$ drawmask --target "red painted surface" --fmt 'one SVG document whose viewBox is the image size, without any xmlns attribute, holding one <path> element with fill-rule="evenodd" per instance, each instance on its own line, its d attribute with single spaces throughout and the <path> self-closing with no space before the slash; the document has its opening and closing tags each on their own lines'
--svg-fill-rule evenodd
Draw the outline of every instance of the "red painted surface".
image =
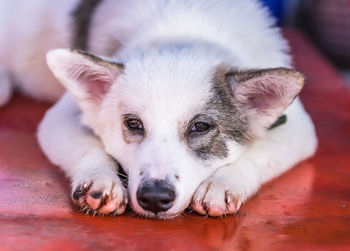
<svg viewBox="0 0 350 251">
<path fill-rule="evenodd" d="M 113 218 L 100 218 L 80 215 L 71 203 L 69 183 L 60 170 L 49 163 L 38 147 L 35 137 L 36 126 L 48 106 L 18 95 L 14 99 L 6 108 L 0 109 L 0 250 L 160 250 L 330 250 L 350 250 L 350 93 L 337 73 L 300 33 L 288 30 L 285 35 L 290 39 L 297 68 L 307 76 L 307 84 L 301 97 L 316 124 L 320 142 L 319 149 L 315 157 L 300 164 L 287 173 L 265 185 L 249 202 L 242 206 L 239 214 L 221 219 L 206 218 L 193 214 L 188 214 L 170 221 L 161 221 L 138 218 L 129 214 Z"/>
</svg>

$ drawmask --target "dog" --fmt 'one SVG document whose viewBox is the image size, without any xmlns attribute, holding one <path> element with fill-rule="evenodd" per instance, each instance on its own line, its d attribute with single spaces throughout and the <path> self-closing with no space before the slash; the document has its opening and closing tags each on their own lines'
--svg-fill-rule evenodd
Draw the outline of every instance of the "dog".
<svg viewBox="0 0 350 251">
<path fill-rule="evenodd" d="M 266 8 L 257 0 L 195 0 L 150 0 L 146 2 L 135 0 L 63 0 L 59 1 L 39 0 L 34 2 L 6 0 L 1 2 L 0 15 L 0 102 L 4 105 L 10 98 L 14 88 L 36 99 L 57 102 L 45 115 L 38 129 L 38 140 L 43 151 L 53 164 L 60 166 L 72 181 L 72 199 L 82 211 L 95 215 L 122 215 L 128 203 L 137 214 L 150 218 L 167 219 L 178 216 L 189 206 L 200 214 L 216 217 L 235 213 L 264 183 L 283 173 L 297 163 L 313 155 L 317 146 L 317 139 L 313 123 L 297 96 L 304 85 L 304 76 L 293 69 L 287 44 Z M 122 184 L 118 162 L 128 176 L 127 189 Z"/>
</svg>

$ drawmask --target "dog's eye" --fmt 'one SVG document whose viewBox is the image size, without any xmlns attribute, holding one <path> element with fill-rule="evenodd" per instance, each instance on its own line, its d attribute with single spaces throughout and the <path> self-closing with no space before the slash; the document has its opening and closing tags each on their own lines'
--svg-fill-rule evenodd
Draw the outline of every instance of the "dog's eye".
<svg viewBox="0 0 350 251">
<path fill-rule="evenodd" d="M 198 132 L 200 133 L 208 131 L 210 129 L 210 125 L 206 123 L 202 122 L 196 122 L 191 129 L 191 132 Z"/>
<path fill-rule="evenodd" d="M 127 121 L 126 119 L 126 124 L 129 129 L 134 130 L 143 130 L 143 125 L 141 121 L 137 119 L 128 119 Z"/>
</svg>

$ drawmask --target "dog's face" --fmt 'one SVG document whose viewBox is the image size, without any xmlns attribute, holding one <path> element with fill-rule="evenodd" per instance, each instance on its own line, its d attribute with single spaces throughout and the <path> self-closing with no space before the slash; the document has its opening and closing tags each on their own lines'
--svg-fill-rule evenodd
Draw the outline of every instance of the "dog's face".
<svg viewBox="0 0 350 251">
<path fill-rule="evenodd" d="M 101 139 L 107 152 L 118 160 L 128 175 L 128 187 L 131 205 L 137 213 L 150 217 L 169 218 L 178 215 L 189 205 L 193 194 L 200 183 L 211 175 L 219 168 L 227 164 L 235 162 L 248 146 L 270 126 L 293 100 L 300 90 L 303 82 L 302 76 L 293 70 L 279 69 L 239 72 L 223 64 L 219 65 L 202 55 L 151 52 L 147 55 L 130 59 L 123 65 L 107 61 L 88 54 L 61 50 L 55 50 L 48 54 L 48 62 L 55 75 L 74 96 L 82 108 L 83 122 L 92 128 Z"/>
</svg>

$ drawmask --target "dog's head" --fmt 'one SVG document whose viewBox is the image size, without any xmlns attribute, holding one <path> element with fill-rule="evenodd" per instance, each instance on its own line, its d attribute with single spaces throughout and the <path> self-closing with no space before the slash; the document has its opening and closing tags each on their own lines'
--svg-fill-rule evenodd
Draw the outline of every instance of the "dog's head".
<svg viewBox="0 0 350 251">
<path fill-rule="evenodd" d="M 251 142 L 264 134 L 269 126 L 273 124 L 300 91 L 303 84 L 303 77 L 295 71 L 283 68 L 259 70 L 241 71 L 226 65 L 213 62 L 204 55 L 188 55 L 184 53 L 165 52 L 161 53 L 155 51 L 141 57 L 130 58 L 124 65 L 106 60 L 86 53 L 61 49 L 57 49 L 48 53 L 48 64 L 55 75 L 76 99 L 82 110 L 82 122 L 90 127 L 102 139 L 106 152 L 118 160 L 128 175 L 128 187 L 131 205 L 137 213 L 150 217 L 169 218 L 178 215 L 189 205 L 193 194 L 200 183 L 211 175 L 220 167 L 237 160 Z"/>
</svg>

